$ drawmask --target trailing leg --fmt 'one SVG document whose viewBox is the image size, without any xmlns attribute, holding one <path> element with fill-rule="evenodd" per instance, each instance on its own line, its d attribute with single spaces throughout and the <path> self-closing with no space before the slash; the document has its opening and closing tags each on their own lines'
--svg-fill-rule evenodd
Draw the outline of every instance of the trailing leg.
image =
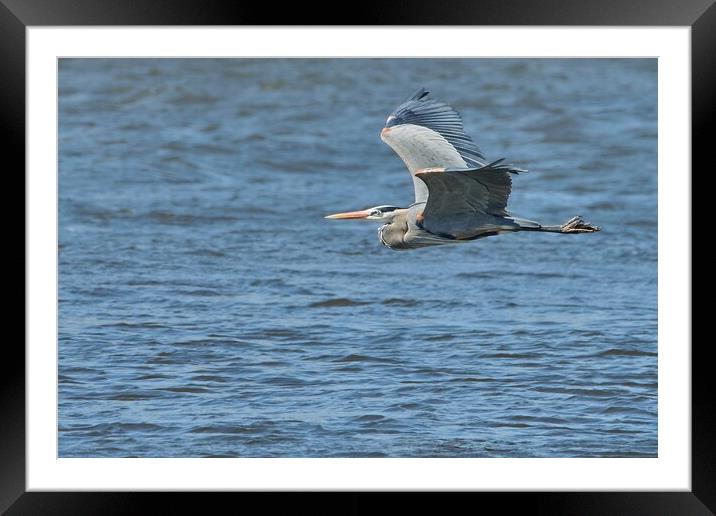
<svg viewBox="0 0 716 516">
<path fill-rule="evenodd" d="M 590 233 L 600 231 L 601 228 L 584 221 L 581 216 L 575 216 L 562 225 L 560 226 L 541 226 L 540 231 L 563 233 Z"/>
</svg>

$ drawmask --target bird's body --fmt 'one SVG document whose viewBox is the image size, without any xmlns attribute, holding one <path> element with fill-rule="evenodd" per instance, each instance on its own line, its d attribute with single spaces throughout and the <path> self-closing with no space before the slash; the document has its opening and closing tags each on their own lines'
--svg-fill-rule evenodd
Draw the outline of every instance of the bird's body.
<svg viewBox="0 0 716 516">
<path fill-rule="evenodd" d="M 390 115 L 381 134 L 381 139 L 392 148 L 404 162 L 413 179 L 415 202 L 407 208 L 380 206 L 366 210 L 335 214 L 326 218 L 377 220 L 385 222 L 379 229 L 379 236 L 382 243 L 392 249 L 400 250 L 453 243 L 462 243 L 506 232 L 527 231 L 541 231 L 563 233 L 582 233 L 599 231 L 598 227 L 586 223 L 577 216 L 561 226 L 545 226 L 536 222 L 511 216 L 506 210 L 507 201 L 511 191 L 512 175 L 525 171 L 506 164 L 502 159 L 488 164 L 480 150 L 464 132 L 461 117 L 451 106 L 428 98 L 429 93 L 422 88 Z"/>
</svg>

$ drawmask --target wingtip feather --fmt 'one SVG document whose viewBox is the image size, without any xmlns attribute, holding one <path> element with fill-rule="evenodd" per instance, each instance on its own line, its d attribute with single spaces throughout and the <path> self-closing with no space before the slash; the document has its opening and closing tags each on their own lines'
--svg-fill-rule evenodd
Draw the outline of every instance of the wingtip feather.
<svg viewBox="0 0 716 516">
<path fill-rule="evenodd" d="M 430 91 L 425 88 L 426 87 L 421 87 L 407 100 L 409 101 L 420 100 L 424 98 L 430 94 Z"/>
</svg>

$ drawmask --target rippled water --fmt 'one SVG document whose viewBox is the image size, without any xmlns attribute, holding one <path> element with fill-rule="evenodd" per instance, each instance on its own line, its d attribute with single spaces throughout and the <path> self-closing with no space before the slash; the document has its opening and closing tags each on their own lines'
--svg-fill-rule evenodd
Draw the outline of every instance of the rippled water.
<svg viewBox="0 0 716 516">
<path fill-rule="evenodd" d="M 62 60 L 59 67 L 59 263 L 59 452 L 62 457 L 337 456 L 555 457 L 657 456 L 657 60 L 511 60 L 507 59 L 375 60 Z M 490 158 L 504 157 L 531 172 L 516 177 L 508 209 L 520 216 L 554 224 L 579 214 L 604 228 L 594 235 L 516 234 L 489 238 L 466 245 L 393 252 L 379 244 L 375 224 L 324 220 L 324 214 L 383 204 L 409 205 L 413 187 L 402 162 L 378 138 L 388 112 L 422 85 L 461 111 L 468 131 Z"/>
</svg>

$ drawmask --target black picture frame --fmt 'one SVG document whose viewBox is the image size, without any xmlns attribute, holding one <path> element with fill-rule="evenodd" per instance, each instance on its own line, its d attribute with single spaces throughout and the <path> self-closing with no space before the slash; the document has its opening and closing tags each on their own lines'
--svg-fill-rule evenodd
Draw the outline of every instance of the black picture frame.
<svg viewBox="0 0 716 516">
<path fill-rule="evenodd" d="M 6 177 L 25 177 L 25 29 L 30 26 L 143 25 L 314 25 L 319 22 L 329 25 L 540 25 L 691 26 L 692 63 L 692 168 L 709 172 L 713 166 L 709 157 L 710 137 L 714 124 L 716 89 L 716 9 L 713 0 L 512 0 L 419 2 L 362 2 L 358 5 L 343 5 L 338 11 L 329 11 L 322 2 L 310 7 L 303 3 L 283 4 L 173 0 L 0 0 L 0 129 L 4 151 Z M 501 510 L 525 509 L 535 514 L 713 514 L 716 509 L 716 458 L 714 414 L 716 405 L 710 397 L 715 385 L 707 356 L 708 340 L 694 340 L 692 344 L 692 490 L 688 492 L 626 492 L 474 493 L 482 507 L 486 501 L 500 504 Z M 191 508 L 185 493 L 113 493 L 25 492 L 25 350 L 18 340 L 8 340 L 3 352 L 0 399 L 0 510 L 9 514 L 118 514 L 143 512 L 149 502 L 160 502 L 166 512 Z M 352 493 L 336 509 L 339 513 L 372 511 L 371 495 Z M 203 511 L 216 493 L 193 494 Z M 423 496 L 412 496 L 402 503 L 424 505 Z M 8 252 L 15 260 L 26 259 L 24 244 L 21 251 Z M 259 495 L 263 504 L 271 505 L 275 498 Z M 220 496 L 225 502 L 227 496 L 248 496 L 239 492 Z M 292 495 L 293 502 L 306 500 L 305 496 Z M 691 174 L 688 170 L 673 173 Z"/>
</svg>

